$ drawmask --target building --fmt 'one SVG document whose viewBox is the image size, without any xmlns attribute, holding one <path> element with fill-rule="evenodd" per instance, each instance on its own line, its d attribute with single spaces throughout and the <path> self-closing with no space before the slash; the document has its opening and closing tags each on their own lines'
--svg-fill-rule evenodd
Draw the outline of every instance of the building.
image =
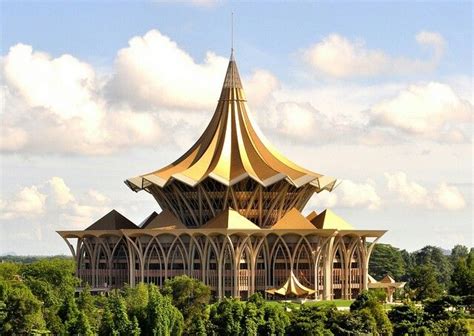
<svg viewBox="0 0 474 336">
<path fill-rule="evenodd" d="M 186 153 L 170 165 L 150 173 L 128 179 L 124 182 L 135 192 L 144 190 L 154 197 L 162 210 L 159 214 L 153 213 L 137 226 L 114 210 L 82 231 L 59 231 L 77 262 L 77 276 L 97 290 L 119 287 L 125 283 L 152 282 L 160 286 L 168 278 L 185 273 L 208 284 L 216 297 L 232 296 L 244 299 L 256 291 L 268 295 L 268 290 L 295 283 L 311 291 L 304 291 L 321 299 L 352 298 L 368 286 L 368 262 L 374 243 L 386 232 L 379 230 L 357 230 L 330 210 L 303 216 L 301 212 L 313 194 L 326 190 L 330 192 L 335 188 L 337 179 L 310 171 L 297 165 L 278 152 L 261 133 L 251 118 L 235 60 L 231 55 L 219 100 L 213 117 L 202 135 Z"/>
</svg>

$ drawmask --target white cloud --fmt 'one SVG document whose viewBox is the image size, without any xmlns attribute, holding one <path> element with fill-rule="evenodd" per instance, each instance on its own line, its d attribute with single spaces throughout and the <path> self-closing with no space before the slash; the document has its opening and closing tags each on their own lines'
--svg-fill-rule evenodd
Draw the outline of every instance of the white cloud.
<svg viewBox="0 0 474 336">
<path fill-rule="evenodd" d="M 35 223 L 40 227 L 50 227 L 52 223 L 57 223 L 55 229 L 65 227 L 82 229 L 91 223 L 95 219 L 109 211 L 109 198 L 96 190 L 91 190 L 85 195 L 78 197 L 74 195 L 63 179 L 59 177 L 53 177 L 44 183 L 26 187 L 9 197 L 12 201 L 0 201 L 0 208 L 2 213 L 0 220 L 8 220 L 18 218 L 29 218 L 33 225 Z"/>
<path fill-rule="evenodd" d="M 87 154 L 106 154 L 129 147 L 153 143 L 158 138 L 160 130 L 154 115 L 135 113 L 126 108 L 111 107 L 103 96 L 103 79 L 99 78 L 91 66 L 69 55 L 63 55 L 55 59 L 45 53 L 34 51 L 31 46 L 18 44 L 10 48 L 7 55 L 2 58 L 1 65 L 4 85 L 2 91 L 5 107 L 2 113 L 2 129 L 0 145 L 1 150 L 8 152 L 19 151 L 38 153 L 51 152 L 60 152 Z M 148 131 L 153 126 L 154 132 Z"/>
<path fill-rule="evenodd" d="M 414 36 L 419 46 L 430 47 L 433 51 L 432 59 L 422 60 L 391 56 L 380 50 L 366 48 L 364 41 L 360 40 L 352 41 L 338 34 L 332 34 L 322 39 L 322 41 L 317 43 L 303 51 L 303 57 L 314 70 L 318 72 L 331 77 L 340 78 L 364 76 L 374 76 L 382 74 L 409 74 L 423 72 L 433 70 L 438 64 L 442 57 L 444 50 L 445 42 L 443 38 L 439 33 L 423 31 Z"/>
<path fill-rule="evenodd" d="M 350 180 L 343 180 L 339 186 L 333 191 L 331 193 L 324 191 L 314 196 L 311 200 L 310 205 L 311 207 L 326 208 L 340 207 L 355 208 L 366 208 L 372 210 L 378 209 L 382 204 L 382 200 L 378 193 L 377 194 L 375 183 L 370 180 L 360 183 L 354 182 Z"/>
<path fill-rule="evenodd" d="M 463 196 L 460 192 L 456 187 L 450 186 L 445 183 L 441 183 L 438 187 L 434 192 L 434 200 L 444 208 L 450 210 L 459 210 L 465 208 L 466 202 Z"/>
<path fill-rule="evenodd" d="M 52 193 L 56 202 L 59 206 L 64 206 L 69 203 L 75 201 L 75 198 L 70 189 L 65 183 L 63 179 L 59 177 L 53 177 L 48 181 L 52 189 Z"/>
<path fill-rule="evenodd" d="M 451 186 L 444 182 L 440 183 L 435 189 L 431 190 L 414 181 L 409 180 L 406 173 L 400 171 L 393 173 L 385 173 L 388 190 L 398 196 L 398 201 L 407 204 L 411 206 L 420 207 L 431 209 L 436 208 L 442 208 L 448 210 L 459 210 L 465 208 L 466 204 L 464 197 L 458 189 L 457 187 Z"/>
<path fill-rule="evenodd" d="M 30 187 L 25 187 L 15 194 L 11 199 L 11 201 L 0 201 L 0 208 L 1 212 L 0 219 L 29 218 L 38 216 L 44 214 L 45 210 L 45 205 L 47 196 L 40 191 L 37 186 L 32 186 Z"/>
<path fill-rule="evenodd" d="M 391 173 L 385 173 L 385 178 L 386 176 L 388 190 L 397 194 L 400 200 L 407 204 L 416 206 L 419 205 L 425 205 L 430 206 L 431 202 L 428 196 L 428 190 L 424 187 L 417 183 L 412 181 L 409 181 L 406 173 L 402 172 Z"/>
<path fill-rule="evenodd" d="M 473 111 L 473 106 L 467 101 L 459 98 L 450 86 L 435 82 L 418 85 L 411 85 L 406 89 L 401 91 L 396 97 L 385 100 L 375 105 L 370 109 L 371 123 L 378 126 L 387 127 L 410 134 L 414 134 L 423 137 L 435 140 L 442 140 L 448 142 L 460 142 L 468 140 L 468 136 L 465 133 L 463 126 L 472 123 Z"/>
<path fill-rule="evenodd" d="M 112 94 L 139 107 L 147 106 L 195 109 L 210 108 L 214 104 L 222 82 L 228 60 L 211 52 L 207 53 L 204 62 L 200 64 L 196 63 L 193 58 L 168 37 L 155 30 L 151 30 L 143 36 L 137 36 L 131 39 L 127 48 L 119 50 L 116 61 L 116 73 L 110 84 Z"/>
</svg>

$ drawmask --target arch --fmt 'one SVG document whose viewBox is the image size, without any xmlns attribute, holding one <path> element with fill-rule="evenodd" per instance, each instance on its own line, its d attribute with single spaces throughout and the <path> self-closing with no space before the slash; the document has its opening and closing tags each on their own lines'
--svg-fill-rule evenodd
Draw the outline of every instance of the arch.
<svg viewBox="0 0 474 336">
<path fill-rule="evenodd" d="M 345 247 L 344 242 L 340 239 L 335 245 L 334 251 L 332 255 L 332 261 L 331 265 L 332 271 L 332 295 L 334 299 L 338 299 L 343 297 L 345 286 L 345 274 L 344 270 L 345 260 Z"/>
<path fill-rule="evenodd" d="M 129 281 L 129 271 L 130 267 L 129 262 L 129 254 L 127 246 L 124 240 L 120 239 L 116 244 L 113 249 L 111 253 L 112 257 L 110 261 L 110 286 L 119 288 Z"/>
<path fill-rule="evenodd" d="M 283 285 L 288 278 L 290 274 L 292 268 L 291 255 L 289 250 L 284 241 L 279 237 L 275 243 L 271 251 L 270 278 L 273 286 L 278 286 Z"/>
<path fill-rule="evenodd" d="M 265 290 L 270 286 L 268 285 L 269 259 L 268 245 L 267 242 L 266 237 L 262 237 L 262 240 L 258 244 L 255 250 L 253 265 L 254 271 L 254 292 L 260 292 L 266 298 L 266 294 Z"/>
<path fill-rule="evenodd" d="M 163 284 L 165 277 L 165 259 L 163 251 L 159 242 L 156 238 L 152 238 L 149 242 L 144 255 L 144 278 L 145 282 L 149 283 L 153 283 L 159 286 Z"/>
<path fill-rule="evenodd" d="M 220 261 L 221 271 L 221 297 L 230 297 L 234 295 L 235 285 L 235 262 L 234 264 L 235 256 L 232 244 L 226 241 L 223 246 L 221 253 Z"/>
<path fill-rule="evenodd" d="M 217 247 L 210 237 L 206 237 L 205 254 L 205 268 L 206 272 L 205 277 L 205 282 L 210 288 L 213 296 L 218 296 L 219 286 L 219 273 L 220 265 L 218 256 L 219 256 Z"/>
<path fill-rule="evenodd" d="M 238 296 L 243 299 L 247 299 L 253 290 L 252 285 L 252 276 L 253 272 L 252 253 L 251 247 L 246 242 L 240 249 L 236 260 L 237 264 L 238 280 L 236 285 L 237 285 Z"/>
<path fill-rule="evenodd" d="M 188 268 L 187 261 L 187 255 L 185 246 L 179 236 L 176 236 L 170 248 L 167 256 L 168 264 L 168 272 L 167 276 L 168 278 L 181 275 L 186 274 Z"/>
<path fill-rule="evenodd" d="M 294 261 L 294 273 L 301 283 L 310 288 L 314 287 L 314 268 L 313 255 L 311 247 L 306 239 L 302 237 L 295 250 Z"/>
</svg>

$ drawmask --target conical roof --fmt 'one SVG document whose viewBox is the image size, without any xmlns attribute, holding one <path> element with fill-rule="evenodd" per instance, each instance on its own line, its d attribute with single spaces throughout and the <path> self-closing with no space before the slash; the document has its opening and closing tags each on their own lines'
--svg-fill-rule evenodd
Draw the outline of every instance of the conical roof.
<svg viewBox="0 0 474 336">
<path fill-rule="evenodd" d="M 300 283 L 296 276 L 294 275 L 293 271 L 290 271 L 290 276 L 282 287 L 278 288 L 273 288 L 266 290 L 266 292 L 273 295 L 277 294 L 283 296 L 304 296 L 309 295 L 315 293 L 315 290 L 308 288 Z"/>
<path fill-rule="evenodd" d="M 202 226 L 201 225 L 200 229 L 216 229 L 239 230 L 260 230 L 260 228 L 252 222 L 240 214 L 236 211 L 232 209 L 226 209 Z"/>
<path fill-rule="evenodd" d="M 348 230 L 354 230 L 354 227 L 343 219 L 337 215 L 333 211 L 326 209 L 310 221 L 319 229 L 327 229 Z"/>
<path fill-rule="evenodd" d="M 186 229 L 186 227 L 170 210 L 164 209 L 160 214 L 156 214 L 151 220 L 147 220 L 141 227 L 143 229 Z M 152 215 L 147 218 L 150 218 L 153 214 Z"/>
<path fill-rule="evenodd" d="M 334 187 L 336 179 L 312 172 L 301 167 L 292 162 L 277 151 L 262 134 L 253 122 L 248 112 L 248 108 L 243 88 L 235 60 L 232 55 L 228 66 L 220 97 L 214 114 L 207 128 L 198 140 L 186 153 L 173 163 L 159 170 L 129 179 L 124 182 L 134 191 L 138 191 L 153 185 L 163 187 L 174 178 L 193 187 L 209 176 L 227 186 L 233 185 L 248 176 L 264 186 L 268 186 L 283 179 L 298 187 L 308 183 L 312 184 L 319 190 L 325 189 L 331 191 Z"/>
<path fill-rule="evenodd" d="M 272 230 L 316 230 L 316 227 L 305 217 L 295 208 L 290 209 L 283 217 L 272 226 Z"/>
<path fill-rule="evenodd" d="M 84 230 L 110 230 L 131 229 L 137 229 L 138 227 L 131 221 L 114 209 L 108 213 Z"/>
</svg>

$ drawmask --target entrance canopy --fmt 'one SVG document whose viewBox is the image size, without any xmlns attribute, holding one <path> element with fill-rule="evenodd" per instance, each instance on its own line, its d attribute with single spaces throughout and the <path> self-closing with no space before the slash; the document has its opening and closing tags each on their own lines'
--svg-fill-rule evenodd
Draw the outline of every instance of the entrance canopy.
<svg viewBox="0 0 474 336">
<path fill-rule="evenodd" d="M 315 293 L 315 290 L 310 289 L 301 284 L 292 271 L 291 271 L 289 277 L 285 283 L 281 288 L 272 288 L 265 291 L 268 293 L 274 295 L 278 295 L 287 297 L 290 296 L 297 296 L 295 297 L 306 296 Z"/>
</svg>

